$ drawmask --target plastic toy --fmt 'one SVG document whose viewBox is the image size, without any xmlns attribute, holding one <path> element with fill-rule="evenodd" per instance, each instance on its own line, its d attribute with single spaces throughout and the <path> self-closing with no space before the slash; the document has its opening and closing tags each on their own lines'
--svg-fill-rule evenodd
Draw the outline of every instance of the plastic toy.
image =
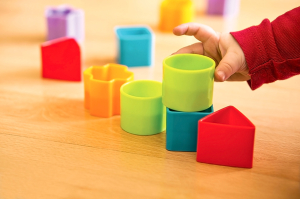
<svg viewBox="0 0 300 199">
<path fill-rule="evenodd" d="M 85 108 L 90 110 L 91 115 L 105 118 L 120 114 L 120 87 L 125 83 L 133 80 L 134 74 L 128 71 L 126 66 L 115 64 L 108 64 L 104 66 L 94 66 L 90 67 L 84 71 L 84 77 L 85 99 Z"/>
<path fill-rule="evenodd" d="M 115 33 L 118 41 L 118 63 L 125 65 L 129 67 L 136 66 L 151 66 L 154 58 L 153 52 L 154 50 L 153 43 L 154 45 L 154 35 L 149 27 L 143 26 L 130 26 L 128 27 L 115 27 Z"/>
<path fill-rule="evenodd" d="M 239 10 L 240 0 L 208 0 L 208 2 L 207 13 L 210 15 L 226 15 L 226 16 L 230 15 L 234 15 L 238 14 Z"/>
<path fill-rule="evenodd" d="M 63 6 L 56 7 L 52 7 L 46 8 L 45 15 L 47 22 L 47 27 L 48 31 L 47 38 L 48 41 L 62 37 L 71 37 L 76 39 L 78 43 L 82 43 L 84 40 L 84 13 L 83 11 L 79 9 L 75 9 L 68 6 L 62 5 Z"/>
<path fill-rule="evenodd" d="M 74 81 L 81 81 L 81 61 L 80 48 L 77 42 L 72 38 L 60 38 L 46 42 L 44 42 L 41 46 L 42 70 L 42 77 L 47 78 L 63 80 Z"/>
<path fill-rule="evenodd" d="M 151 135 L 159 133 L 165 130 L 165 126 L 166 110 L 162 103 L 162 87 L 161 82 L 150 80 L 139 80 L 135 81 L 132 81 L 123 85 L 121 88 L 121 128 L 127 132 L 138 135 Z"/>
<path fill-rule="evenodd" d="M 191 22 L 193 21 L 194 17 L 195 8 L 192 0 L 165 0 L 161 3 L 160 10 L 160 17 L 159 28 L 161 31 L 168 32 L 172 32 L 173 28 L 181 24 Z"/>
<path fill-rule="evenodd" d="M 215 62 L 210 58 L 202 55 L 192 54 L 178 54 L 167 57 L 163 62 L 163 104 L 167 107 L 174 110 L 178 111 L 187 112 L 195 112 L 204 110 L 212 106 L 213 90 L 214 78 Z"/>
<path fill-rule="evenodd" d="M 198 120 L 212 113 L 213 113 L 213 105 L 207 109 L 203 111 L 197 112 L 180 112 L 172 110 L 167 107 L 167 113 L 166 136 L 166 146 L 167 150 L 174 151 L 190 151 L 195 152 L 197 147 L 198 124 Z"/>
<path fill-rule="evenodd" d="M 200 162 L 220 165 L 237 167 L 252 168 L 253 158 L 254 141 L 255 133 L 255 127 L 248 118 L 243 115 L 242 113 L 232 106 L 228 106 L 207 116 L 204 118 L 199 120 L 198 127 L 197 161 Z"/>
</svg>

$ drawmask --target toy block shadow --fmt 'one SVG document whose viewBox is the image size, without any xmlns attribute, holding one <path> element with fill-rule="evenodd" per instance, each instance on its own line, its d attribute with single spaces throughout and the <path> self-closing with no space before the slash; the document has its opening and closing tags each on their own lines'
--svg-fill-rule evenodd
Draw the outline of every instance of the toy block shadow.
<svg viewBox="0 0 300 199">
<path fill-rule="evenodd" d="M 129 27 L 123 26 L 125 27 L 115 27 L 115 33 L 117 38 L 118 48 L 118 63 L 129 67 L 138 66 L 151 66 L 153 62 L 154 56 L 154 35 L 149 27 L 145 26 L 127 26 Z"/>
<path fill-rule="evenodd" d="M 166 146 L 167 150 L 174 151 L 187 151 L 196 152 L 197 145 L 198 125 L 198 120 L 212 113 L 213 113 L 213 105 L 207 109 L 203 111 L 195 112 L 183 112 L 177 111 L 167 108 L 167 114 L 166 137 Z"/>
<path fill-rule="evenodd" d="M 85 108 L 90 110 L 90 114 L 94 116 L 103 117 L 107 118 L 116 115 L 120 115 L 120 87 L 125 83 L 133 80 L 134 76 L 132 72 L 128 71 L 126 66 L 121 65 L 117 64 L 109 64 L 102 66 L 94 66 L 90 67 L 84 71 L 85 106 Z"/>
<path fill-rule="evenodd" d="M 77 42 L 72 38 L 61 38 L 45 42 L 41 45 L 42 67 L 42 77 L 47 78 L 62 80 L 75 81 L 81 81 L 81 61 L 80 48 Z"/>
<path fill-rule="evenodd" d="M 253 158 L 254 143 L 255 131 L 255 127 L 248 118 L 243 115 L 239 110 L 232 106 L 229 106 L 213 113 L 202 119 L 198 123 L 198 132 L 197 155 L 197 161 L 200 162 L 220 165 L 237 167 L 252 168 Z"/>
<path fill-rule="evenodd" d="M 79 9 L 75 9 L 71 7 L 63 5 L 62 6 L 46 8 L 45 15 L 47 22 L 47 39 L 48 41 L 62 37 L 70 37 L 75 38 L 78 43 L 82 43 L 84 39 L 84 14 L 83 10 Z"/>
</svg>

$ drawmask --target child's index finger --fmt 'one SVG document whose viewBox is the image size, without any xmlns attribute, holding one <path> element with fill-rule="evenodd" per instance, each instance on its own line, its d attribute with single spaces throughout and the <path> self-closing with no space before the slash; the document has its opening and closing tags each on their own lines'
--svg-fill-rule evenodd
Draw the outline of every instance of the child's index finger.
<svg viewBox="0 0 300 199">
<path fill-rule="evenodd" d="M 182 35 L 186 35 L 193 36 L 200 41 L 205 42 L 213 35 L 216 34 L 214 30 L 208 26 L 202 24 L 194 23 L 185 23 L 187 24 L 182 24 L 178 26 L 173 29 L 173 33 L 178 36 Z"/>
</svg>

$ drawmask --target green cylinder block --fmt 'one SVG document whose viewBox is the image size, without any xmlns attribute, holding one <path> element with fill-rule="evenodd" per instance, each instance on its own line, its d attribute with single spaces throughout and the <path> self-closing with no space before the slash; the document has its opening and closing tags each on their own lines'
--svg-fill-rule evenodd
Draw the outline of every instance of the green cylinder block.
<svg viewBox="0 0 300 199">
<path fill-rule="evenodd" d="M 137 80 L 126 83 L 122 86 L 120 90 L 121 94 L 121 128 L 127 132 L 138 135 L 151 135 L 159 133 L 165 130 L 166 126 L 166 110 L 162 102 L 162 83 L 157 81 L 147 80 Z"/>
<path fill-rule="evenodd" d="M 162 94 L 163 104 L 167 107 L 174 110 L 178 111 L 189 112 L 201 111 L 207 109 L 212 106 L 213 92 L 214 77 L 215 63 L 211 58 L 201 55 L 193 54 L 178 54 L 167 57 L 163 62 L 163 71 Z"/>
</svg>

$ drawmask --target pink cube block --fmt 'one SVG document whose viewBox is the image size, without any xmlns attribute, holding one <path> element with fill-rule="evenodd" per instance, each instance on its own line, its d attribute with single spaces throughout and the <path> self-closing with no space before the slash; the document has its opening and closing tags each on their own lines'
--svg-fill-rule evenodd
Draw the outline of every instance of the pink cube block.
<svg viewBox="0 0 300 199">
<path fill-rule="evenodd" d="M 240 0 L 208 0 L 207 14 L 212 15 L 226 15 L 226 16 L 230 15 L 234 15 L 238 14 L 239 10 L 240 2 Z"/>
<path fill-rule="evenodd" d="M 47 41 L 63 37 L 71 37 L 75 39 L 79 44 L 83 43 L 84 39 L 84 14 L 83 10 L 79 9 L 76 9 L 69 6 L 63 5 L 56 7 L 48 7 L 45 12 L 45 16 L 47 21 Z"/>
</svg>

